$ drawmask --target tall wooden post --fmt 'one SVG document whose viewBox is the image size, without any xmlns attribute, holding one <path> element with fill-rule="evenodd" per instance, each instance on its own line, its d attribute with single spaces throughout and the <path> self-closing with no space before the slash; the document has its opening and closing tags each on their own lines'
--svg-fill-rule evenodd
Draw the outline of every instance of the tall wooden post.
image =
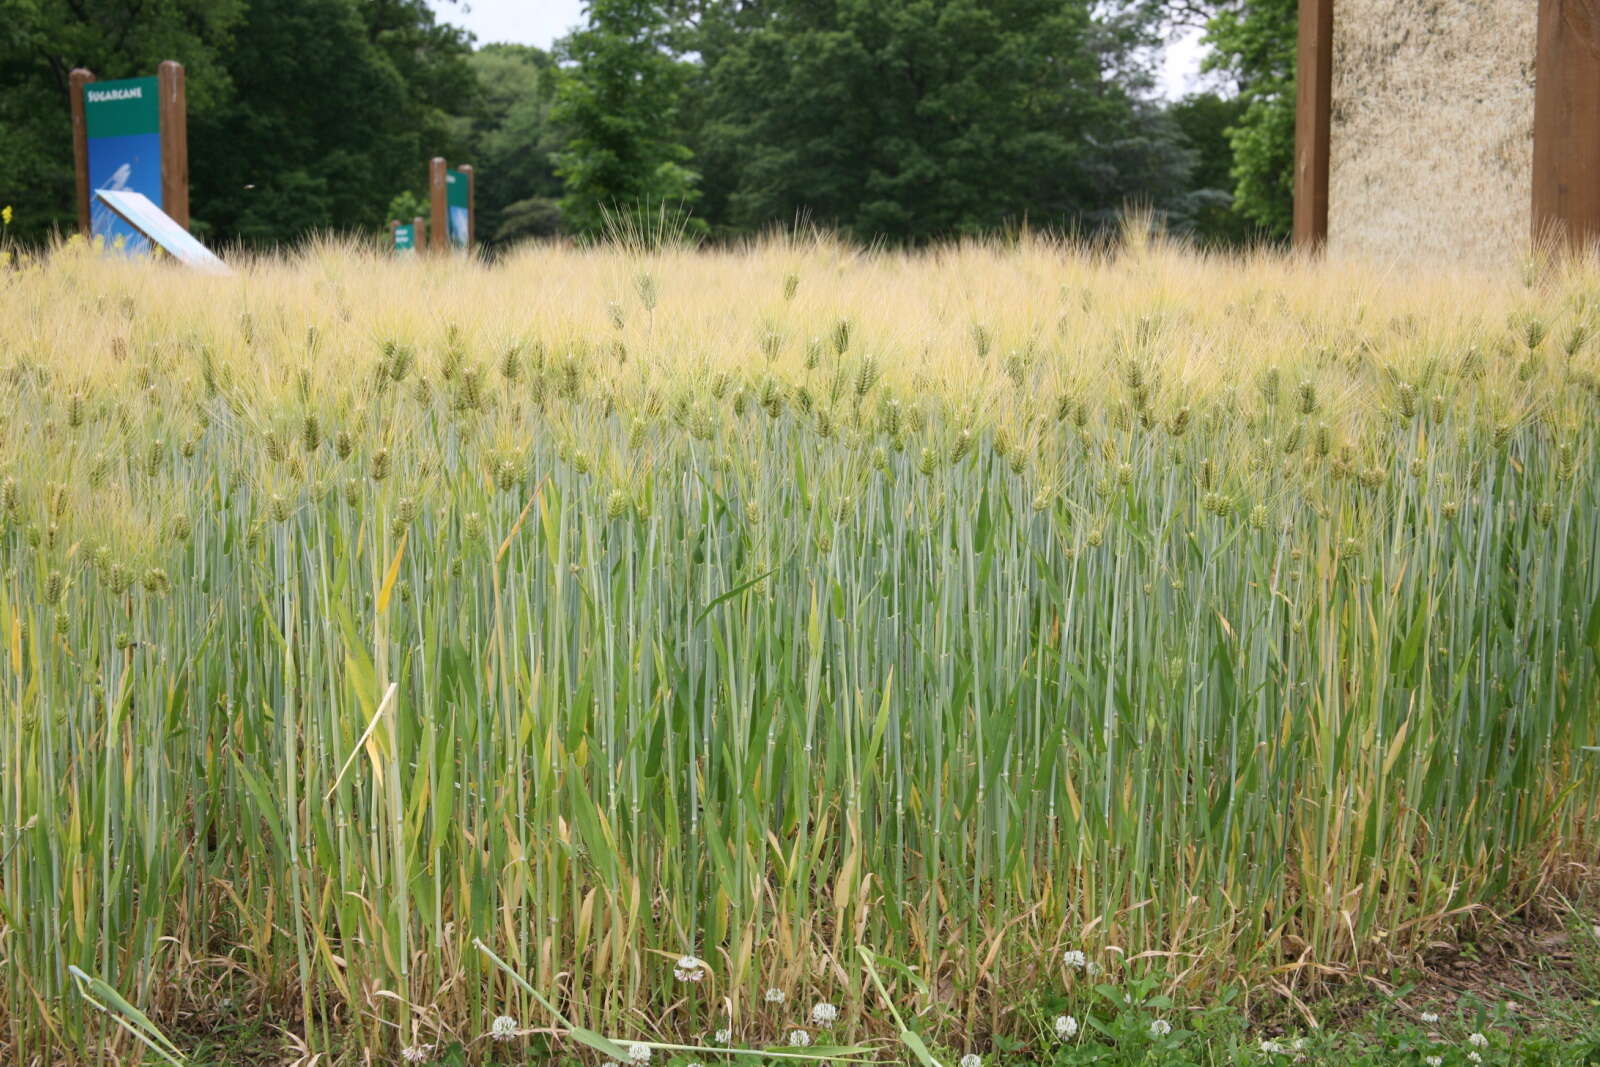
<svg viewBox="0 0 1600 1067">
<path fill-rule="evenodd" d="M 93 73 L 86 69 L 78 68 L 71 71 L 69 77 L 69 87 L 75 171 L 75 199 L 79 233 L 86 238 L 90 235 L 91 223 L 88 171 L 87 134 L 84 95 L 84 87 L 95 79 Z"/>
<path fill-rule="evenodd" d="M 423 217 L 417 216 L 412 219 L 413 231 L 413 240 L 417 250 L 422 251 L 429 246 Z"/>
<path fill-rule="evenodd" d="M 190 223 L 189 200 L 189 171 L 187 155 L 186 93 L 184 66 L 176 61 L 166 60 L 158 66 L 159 122 L 160 126 L 162 210 L 187 231 Z"/>
<path fill-rule="evenodd" d="M 1298 51 L 1294 172 L 1293 238 L 1295 246 L 1316 249 L 1326 242 L 1328 229 L 1333 23 L 1333 0 L 1299 0 Z"/>
<path fill-rule="evenodd" d="M 459 169 L 465 176 L 467 187 L 467 235 L 466 246 L 469 251 L 475 246 L 475 173 L 472 165 L 462 165 Z"/>
<path fill-rule="evenodd" d="M 447 214 L 446 160 L 442 157 L 432 157 L 429 166 L 429 179 L 431 210 L 431 231 L 429 237 L 429 245 L 432 250 L 440 252 L 448 251 Z"/>
<path fill-rule="evenodd" d="M 1600 239 L 1600 4 L 1592 0 L 1540 0 L 1538 10 L 1532 187 L 1532 235 L 1535 241 L 1560 240 L 1575 248 Z"/>
</svg>

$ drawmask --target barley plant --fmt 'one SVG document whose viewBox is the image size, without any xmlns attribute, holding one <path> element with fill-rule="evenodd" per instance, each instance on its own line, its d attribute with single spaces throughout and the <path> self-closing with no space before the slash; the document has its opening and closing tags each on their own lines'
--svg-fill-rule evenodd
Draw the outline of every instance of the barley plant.
<svg viewBox="0 0 1600 1067">
<path fill-rule="evenodd" d="M 1596 844 L 1600 629 L 1600 272 L 1586 262 L 1543 264 L 1523 275 L 1413 274 L 1273 257 L 1212 259 L 1145 240 L 1093 250 L 1029 238 L 904 254 L 789 238 L 724 252 L 641 246 L 527 250 L 496 264 L 395 259 L 337 244 L 247 264 L 220 280 L 65 248 L 0 274 L 0 1060 L 20 1064 L 130 1062 L 143 1028 L 95 1009 L 113 990 L 172 1041 L 250 1015 L 319 1065 L 394 1062 L 458 1041 L 474 1063 L 555 1047 L 590 1057 L 576 1029 L 630 1042 L 790 1050 L 866 1041 L 893 1060 L 902 1024 L 945 1051 L 1057 1038 L 1024 1008 L 1043 989 L 1090 1014 L 1097 982 L 1184 995 L 1231 982 L 1278 997 L 1383 967 L 1570 883 Z"/>
</svg>

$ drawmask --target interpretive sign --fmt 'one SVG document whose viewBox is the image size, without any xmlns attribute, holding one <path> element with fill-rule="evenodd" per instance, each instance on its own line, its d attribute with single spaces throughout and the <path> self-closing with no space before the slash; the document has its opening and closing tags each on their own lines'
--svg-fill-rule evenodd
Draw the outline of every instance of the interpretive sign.
<svg viewBox="0 0 1600 1067">
<path fill-rule="evenodd" d="M 183 67 L 174 61 L 162 62 L 158 76 L 96 82 L 92 73 L 82 69 L 71 71 L 70 81 L 80 231 L 103 242 L 106 248 L 121 248 L 133 252 L 147 250 L 146 238 L 96 195 L 100 191 L 140 193 L 180 228 L 186 229 L 189 221 L 185 89 Z"/>
</svg>

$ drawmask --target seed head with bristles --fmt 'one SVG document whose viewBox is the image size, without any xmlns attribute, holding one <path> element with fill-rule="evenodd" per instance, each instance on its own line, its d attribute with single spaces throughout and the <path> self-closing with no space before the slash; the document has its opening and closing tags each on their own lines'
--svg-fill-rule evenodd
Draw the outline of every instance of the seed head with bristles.
<svg viewBox="0 0 1600 1067">
<path fill-rule="evenodd" d="M 973 441 L 973 436 L 970 428 L 962 428 L 951 451 L 951 465 L 958 464 L 970 451 Z"/>
<path fill-rule="evenodd" d="M 841 355 L 848 350 L 851 338 L 851 324 L 849 320 L 841 318 L 834 325 L 832 333 L 832 341 L 835 352 Z"/>
<path fill-rule="evenodd" d="M 1299 410 L 1301 414 L 1308 415 L 1316 411 L 1318 404 L 1315 384 L 1307 379 L 1299 384 Z"/>
<path fill-rule="evenodd" d="M 1409 421 L 1416 415 L 1417 407 L 1417 389 L 1410 383 L 1402 383 L 1399 388 L 1397 396 L 1398 409 L 1402 418 Z"/>
</svg>

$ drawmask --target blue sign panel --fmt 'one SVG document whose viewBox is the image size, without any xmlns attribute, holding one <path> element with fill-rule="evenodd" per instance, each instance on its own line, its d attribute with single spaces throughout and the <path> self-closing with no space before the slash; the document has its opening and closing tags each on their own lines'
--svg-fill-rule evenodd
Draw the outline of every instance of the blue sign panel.
<svg viewBox="0 0 1600 1067">
<path fill-rule="evenodd" d="M 148 239 L 109 208 L 96 194 L 100 190 L 141 193 L 157 206 L 163 206 L 157 78 L 145 78 L 89 83 L 83 86 L 87 132 L 88 180 L 91 191 L 91 235 L 104 241 L 106 248 L 148 251 Z"/>
</svg>

